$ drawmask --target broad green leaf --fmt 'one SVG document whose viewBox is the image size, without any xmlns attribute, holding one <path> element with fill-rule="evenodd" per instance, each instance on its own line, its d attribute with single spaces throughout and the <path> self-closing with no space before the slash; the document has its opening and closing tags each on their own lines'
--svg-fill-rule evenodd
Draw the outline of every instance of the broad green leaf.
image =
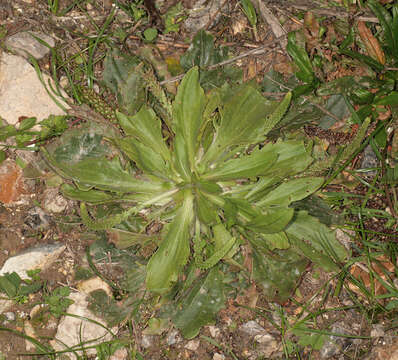
<svg viewBox="0 0 398 360">
<path fill-rule="evenodd" d="M 205 325 L 214 324 L 216 315 L 224 306 L 225 298 L 223 280 L 224 275 L 217 267 L 213 267 L 204 278 L 200 279 L 194 287 L 184 299 L 179 306 L 173 319 L 173 323 L 181 330 L 182 335 L 186 338 L 191 339 L 198 335 L 200 328 Z"/>
<path fill-rule="evenodd" d="M 156 252 L 151 258 L 148 263 L 147 268 L 146 286 L 148 290 L 158 293 L 165 293 L 169 291 L 173 283 L 177 281 L 179 275 L 182 268 L 187 262 L 190 252 L 190 232 L 193 220 L 193 195 L 186 189 L 184 200 L 182 206 L 178 209 L 175 217 L 169 227 L 168 232 Z"/>
<path fill-rule="evenodd" d="M 61 186 L 60 190 L 65 197 L 75 200 L 79 200 L 93 204 L 97 204 L 101 203 L 108 202 L 115 199 L 115 196 L 105 192 L 97 190 L 82 191 L 71 185 L 66 183 Z"/>
<path fill-rule="evenodd" d="M 184 181 L 190 181 L 192 176 L 192 172 L 191 170 L 187 152 L 186 149 L 186 145 L 185 140 L 181 133 L 177 133 L 174 139 L 174 153 L 173 160 L 174 160 L 173 164 L 175 169 Z"/>
<path fill-rule="evenodd" d="M 333 260 L 331 256 L 327 255 L 320 251 L 314 249 L 314 247 L 308 244 L 303 240 L 293 234 L 288 233 L 288 237 L 291 245 L 294 250 L 298 253 L 307 258 L 312 262 L 323 268 L 326 271 L 338 271 L 339 268 Z"/>
<path fill-rule="evenodd" d="M 290 244 L 288 239 L 285 233 L 283 232 L 277 232 L 279 233 L 265 234 L 259 234 L 262 239 L 264 239 L 265 242 L 267 246 L 270 250 L 278 249 L 283 250 L 290 248 Z"/>
<path fill-rule="evenodd" d="M 299 339 L 298 343 L 303 346 L 309 346 L 315 350 L 321 350 L 325 341 L 328 337 L 328 335 L 315 332 L 315 334 L 313 329 L 306 327 L 305 323 L 302 323 L 293 327 L 291 330 L 292 334 L 296 335 Z"/>
<path fill-rule="evenodd" d="M 292 97 L 292 93 L 288 92 L 285 96 L 283 100 L 281 101 L 277 107 L 269 117 L 267 117 L 266 122 L 263 129 L 263 135 L 267 135 L 282 118 L 286 112 L 290 104 L 291 99 Z"/>
<path fill-rule="evenodd" d="M 18 132 L 16 128 L 14 126 L 10 125 L 5 125 L 0 127 L 0 141 L 4 141 L 10 137 L 14 136 L 19 133 Z"/>
<path fill-rule="evenodd" d="M 205 270 L 209 269 L 213 267 L 223 258 L 227 259 L 231 259 L 234 254 L 239 247 L 239 243 L 237 243 L 236 238 L 232 236 L 230 232 L 225 228 L 224 224 L 218 224 L 212 227 L 212 231 L 215 236 L 209 241 L 214 242 L 215 246 L 214 250 L 209 257 L 204 260 L 204 252 L 208 252 L 205 250 L 206 244 L 206 240 L 202 238 L 203 234 L 201 234 L 200 229 L 200 223 L 197 222 L 196 225 L 194 243 L 194 255 L 196 266 L 201 269 Z"/>
<path fill-rule="evenodd" d="M 200 191 L 199 190 L 196 194 L 195 199 L 195 207 L 196 213 L 202 223 L 208 225 L 213 224 L 217 222 L 218 216 L 215 205 L 210 202 L 204 197 Z"/>
<path fill-rule="evenodd" d="M 246 84 L 241 86 L 231 97 L 224 106 L 221 111 L 221 122 L 216 131 L 214 140 L 205 155 L 203 160 L 210 164 L 218 158 L 231 147 L 241 145 L 245 146 L 256 143 L 264 139 L 264 134 L 263 132 L 266 121 L 266 117 L 276 108 L 274 103 L 268 103 L 260 93 L 249 85 Z"/>
<path fill-rule="evenodd" d="M 169 184 L 156 181 L 150 181 L 139 180 L 122 168 L 119 159 L 115 158 L 111 160 L 104 157 L 100 158 L 87 158 L 75 164 L 69 164 L 61 162 L 57 162 L 44 150 L 42 151 L 49 162 L 60 171 L 62 176 L 84 184 L 88 184 L 101 190 L 107 190 L 116 192 L 159 193 L 171 188 Z"/>
<path fill-rule="evenodd" d="M 37 119 L 35 117 L 31 117 L 23 120 L 22 121 L 19 125 L 19 130 L 21 131 L 25 131 L 31 129 L 36 123 Z"/>
<path fill-rule="evenodd" d="M 290 297 L 294 291 L 303 272 L 308 264 L 308 260 L 290 250 L 283 250 L 271 252 L 267 251 L 265 247 L 261 245 L 261 240 L 257 240 L 251 241 L 253 248 L 253 279 L 260 285 L 267 300 L 282 303 L 286 302 Z"/>
<path fill-rule="evenodd" d="M 262 150 L 256 149 L 249 155 L 245 154 L 238 158 L 226 161 L 226 162 L 216 165 L 214 169 L 209 169 L 207 173 L 200 175 L 202 179 L 216 181 L 222 181 L 245 178 L 255 177 L 263 174 L 274 164 L 277 159 L 278 155 L 275 151 L 263 148 Z"/>
<path fill-rule="evenodd" d="M 108 326 L 112 327 L 124 321 L 128 317 L 130 313 L 130 309 L 123 307 L 119 306 L 118 302 L 114 298 L 109 296 L 104 290 L 100 289 L 95 290 L 90 292 L 88 299 L 88 304 L 87 308 L 94 314 L 103 318 Z"/>
<path fill-rule="evenodd" d="M 376 101 L 376 104 L 379 105 L 398 105 L 398 93 L 397 91 L 393 91 L 388 95 Z"/>
<path fill-rule="evenodd" d="M 170 153 L 163 139 L 161 127 L 161 121 L 156 116 L 154 111 L 143 106 L 140 111 L 133 116 L 127 116 L 119 112 L 115 113 L 122 128 L 127 135 L 130 135 L 137 139 L 141 144 L 151 148 L 166 161 L 170 161 Z"/>
<path fill-rule="evenodd" d="M 288 35 L 288 43 L 286 49 L 289 54 L 297 66 L 299 70 L 295 74 L 299 80 L 307 83 L 311 83 L 314 81 L 315 77 L 311 62 L 305 49 L 305 48 L 297 44 L 296 37 L 296 33 L 291 31 Z"/>
<path fill-rule="evenodd" d="M 239 244 L 236 240 L 226 228 L 224 224 L 217 224 L 212 228 L 214 235 L 215 248 L 216 252 L 223 252 L 224 254 L 221 258 L 232 258 L 239 246 Z"/>
<path fill-rule="evenodd" d="M 6 294 L 9 298 L 13 298 L 18 295 L 18 291 L 20 288 L 21 283 L 21 279 L 17 273 L 13 272 L 14 273 L 4 273 L 6 274 L 0 276 L 0 292 L 2 292 Z"/>
<path fill-rule="evenodd" d="M 343 245 L 338 242 L 333 231 L 324 225 L 304 211 L 299 211 L 295 216 L 294 221 L 291 222 L 285 231 L 292 246 L 310 260 L 322 267 L 328 271 L 334 271 L 338 269 L 336 262 L 343 262 L 347 256 L 347 252 Z"/>
<path fill-rule="evenodd" d="M 339 52 L 345 55 L 349 56 L 364 63 L 370 67 L 375 71 L 379 72 L 383 71 L 384 67 L 383 65 L 369 56 L 362 54 L 361 54 L 347 49 L 343 49 Z"/>
<path fill-rule="evenodd" d="M 5 151 L 4 150 L 0 150 L 0 165 L 7 157 L 7 155 Z"/>
<path fill-rule="evenodd" d="M 167 178 L 169 176 L 169 172 L 164 159 L 158 153 L 153 150 L 153 148 L 136 141 L 130 137 L 126 137 L 122 138 L 116 138 L 111 140 L 118 145 L 121 150 L 133 161 L 134 161 L 138 168 L 147 172 L 158 176 Z"/>
<path fill-rule="evenodd" d="M 129 114 L 133 114 L 144 104 L 146 99 L 145 94 L 145 89 L 143 85 L 143 81 L 140 75 L 134 71 L 136 66 L 142 61 L 138 57 L 125 55 L 116 50 L 112 50 L 105 56 L 104 64 L 103 81 L 115 94 L 122 109 Z"/>
<path fill-rule="evenodd" d="M 185 143 L 187 155 L 190 165 L 190 169 L 194 169 L 196 151 L 197 151 L 199 145 L 197 141 L 203 120 L 203 113 L 205 108 L 206 98 L 203 89 L 200 87 L 198 78 L 199 76 L 198 68 L 194 67 L 185 75 L 178 89 L 176 97 L 173 104 L 174 120 L 173 126 L 176 133 L 177 134 L 183 137 Z"/>
<path fill-rule="evenodd" d="M 227 48 L 217 49 L 214 46 L 214 38 L 211 34 L 204 31 L 200 29 L 193 39 L 190 47 L 185 54 L 181 56 L 180 62 L 183 68 L 187 70 L 197 65 L 201 70 L 208 66 L 221 62 L 227 58 L 226 49 Z"/>
<path fill-rule="evenodd" d="M 248 19 L 251 26 L 256 26 L 257 22 L 257 18 L 256 11 L 251 1 L 252 0 L 240 0 L 240 5 L 241 3 L 244 12 Z"/>
<path fill-rule="evenodd" d="M 199 30 L 193 39 L 191 45 L 187 51 L 181 56 L 180 61 L 181 65 L 184 69 L 186 71 L 195 66 L 199 66 L 200 72 L 199 77 L 201 86 L 207 91 L 208 90 L 220 87 L 229 80 L 238 81 L 242 76 L 242 71 L 236 67 L 228 66 L 221 67 L 213 70 L 206 70 L 210 66 L 216 64 L 228 59 L 228 47 L 214 47 L 214 37 L 209 33 L 207 33 L 203 30 Z"/>
<path fill-rule="evenodd" d="M 264 146 L 266 149 L 270 148 L 278 153 L 278 159 L 270 169 L 264 175 L 283 178 L 293 176 L 301 172 L 307 168 L 313 160 L 307 151 L 302 141 L 297 141 L 293 140 L 291 141 L 279 141 L 274 144 L 270 143 Z"/>
<path fill-rule="evenodd" d="M 323 178 L 299 178 L 291 180 L 280 185 L 269 193 L 266 196 L 256 203 L 257 206 L 269 206 L 273 205 L 280 206 L 287 206 L 294 201 L 300 200 L 310 195 L 318 189 L 322 184 L 324 180 Z"/>
<path fill-rule="evenodd" d="M 246 225 L 247 228 L 251 230 L 267 234 L 273 233 L 277 233 L 285 229 L 291 220 L 294 214 L 294 210 L 286 207 L 287 208 L 281 208 L 269 209 L 260 216 L 255 218 Z"/>
<path fill-rule="evenodd" d="M 269 143 L 264 147 L 264 151 L 275 151 L 278 155 L 278 159 L 265 173 L 258 182 L 249 192 L 245 197 L 247 200 L 254 201 L 260 201 L 270 189 L 272 185 L 279 183 L 284 178 L 293 176 L 301 172 L 307 168 L 312 161 L 312 157 L 308 154 L 302 141 L 284 141 L 286 142 Z"/>
<path fill-rule="evenodd" d="M 340 225 L 344 224 L 344 215 L 339 213 L 331 208 L 331 201 L 327 202 L 327 201 L 315 195 L 312 195 L 297 202 L 295 202 L 290 206 L 297 210 L 304 210 L 308 212 L 308 214 L 318 219 L 322 223 L 328 226 L 335 225 Z"/>
<path fill-rule="evenodd" d="M 100 131 L 90 126 L 86 126 L 79 130 L 73 129 L 64 133 L 62 137 L 55 143 L 51 144 L 46 148 L 51 154 L 54 159 L 58 162 L 68 163 L 73 164 L 78 162 L 87 158 L 94 158 L 103 156 L 110 153 L 110 149 L 108 145 L 103 143 L 103 136 Z"/>
<path fill-rule="evenodd" d="M 126 249 L 135 245 L 139 244 L 143 246 L 151 242 L 157 243 L 160 239 L 160 235 L 156 234 L 150 235 L 143 233 L 135 233 L 115 228 L 107 230 L 108 237 L 110 242 L 114 244 L 118 249 Z"/>
</svg>

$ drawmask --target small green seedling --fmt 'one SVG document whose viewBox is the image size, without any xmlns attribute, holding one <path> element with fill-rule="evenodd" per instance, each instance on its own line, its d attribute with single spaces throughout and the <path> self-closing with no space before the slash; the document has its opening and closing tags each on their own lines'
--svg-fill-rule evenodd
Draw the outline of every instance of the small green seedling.
<svg viewBox="0 0 398 360">
<path fill-rule="evenodd" d="M 64 287 L 59 287 L 55 289 L 52 293 L 48 295 L 44 295 L 44 301 L 48 306 L 51 313 L 57 318 L 63 315 L 67 309 L 74 301 L 68 298 L 70 294 L 70 288 L 66 286 L 62 286 Z"/>
<path fill-rule="evenodd" d="M 242 7 L 242 10 L 248 19 L 249 22 L 253 29 L 253 32 L 255 40 L 258 41 L 257 24 L 257 16 L 256 11 L 251 1 L 252 0 L 240 0 L 240 3 Z"/>
<path fill-rule="evenodd" d="M 42 281 L 40 283 L 36 277 L 31 280 L 24 281 L 16 272 L 11 273 L 7 273 L 1 276 L 0 277 L 0 293 L 4 293 L 7 297 L 7 298 L 15 301 L 21 304 L 28 302 L 28 295 L 36 292 L 41 289 L 42 285 Z"/>
</svg>

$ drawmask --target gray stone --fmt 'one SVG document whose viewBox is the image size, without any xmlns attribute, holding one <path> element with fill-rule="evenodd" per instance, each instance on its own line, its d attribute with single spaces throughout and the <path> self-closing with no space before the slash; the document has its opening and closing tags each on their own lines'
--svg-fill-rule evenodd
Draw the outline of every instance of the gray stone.
<svg viewBox="0 0 398 360">
<path fill-rule="evenodd" d="M 331 335 L 324 343 L 320 351 L 320 355 L 322 359 L 329 359 L 333 357 L 341 354 L 347 346 L 348 346 L 352 343 L 352 339 L 339 336 Z M 345 334 L 349 332 L 341 326 L 337 324 L 332 326 L 331 332 L 337 334 Z"/>
<path fill-rule="evenodd" d="M 201 29 L 204 29 L 209 23 L 209 27 L 215 26 L 221 17 L 222 12 L 226 10 L 228 3 L 223 0 L 195 0 L 192 8 L 193 9 L 189 10 L 189 15 L 184 24 L 185 29 L 190 32 L 195 33 Z M 221 8 L 224 4 L 224 6 L 221 10 Z"/>
<path fill-rule="evenodd" d="M 55 350 L 61 351 L 69 347 L 75 346 L 80 343 L 89 342 L 90 346 L 108 341 L 112 339 L 112 334 L 103 326 L 107 327 L 105 321 L 92 313 L 88 308 L 88 294 L 84 292 L 77 292 L 70 294 L 69 298 L 75 302 L 69 306 L 66 312 L 77 316 L 78 317 L 64 316 L 60 321 L 55 338 L 51 343 Z M 97 289 L 99 289 L 107 291 L 108 287 L 103 281 L 98 283 Z M 96 355 L 96 350 L 94 348 L 84 350 L 87 355 Z M 84 282 L 78 287 L 81 289 L 87 288 L 93 290 L 91 282 L 89 287 L 85 287 Z M 77 360 L 76 354 L 67 354 Z M 110 330 L 114 333 L 118 329 L 114 328 Z M 77 351 L 78 356 L 82 354 L 82 351 Z"/>
<path fill-rule="evenodd" d="M 200 340 L 198 339 L 193 339 L 195 340 L 191 340 L 183 347 L 186 349 L 193 351 L 197 351 L 200 345 Z"/>
<path fill-rule="evenodd" d="M 8 311 L 10 312 L 5 312 L 4 315 L 6 318 L 6 320 L 10 322 L 15 320 L 16 318 L 16 316 L 14 312 Z"/>
<path fill-rule="evenodd" d="M 53 38 L 45 34 L 38 32 L 26 32 L 17 33 L 7 38 L 5 42 L 7 48 L 19 55 L 29 59 L 29 54 L 38 60 L 42 58 L 50 52 L 50 47 L 55 47 L 55 42 Z M 35 37 L 40 39 L 49 45 L 48 47 L 39 42 Z"/>
<path fill-rule="evenodd" d="M 208 326 L 210 334 L 213 338 L 215 338 L 219 336 L 220 334 L 220 329 L 215 326 Z"/>
<path fill-rule="evenodd" d="M 243 332 L 251 336 L 253 336 L 266 333 L 265 329 L 261 326 L 255 321 L 251 320 L 253 321 L 249 321 L 241 325 L 239 329 Z"/>
<path fill-rule="evenodd" d="M 213 356 L 213 360 L 225 360 L 225 355 L 217 353 L 216 352 Z"/>
<path fill-rule="evenodd" d="M 3 313 L 13 305 L 13 301 L 11 300 L 4 299 L 0 299 L 0 314 L 2 314 Z"/>
<path fill-rule="evenodd" d="M 365 149 L 363 153 L 363 157 L 361 163 L 361 168 L 364 169 L 368 169 L 375 168 L 379 166 L 379 161 L 371 146 L 369 144 Z M 376 171 L 375 170 L 371 170 L 367 172 L 366 171 L 365 175 L 372 177 L 376 175 Z"/>
<path fill-rule="evenodd" d="M 38 121 L 48 118 L 50 114 L 58 115 L 62 115 L 66 113 L 59 107 L 55 103 L 49 95 L 38 77 L 34 68 L 24 59 L 18 56 L 2 53 L 0 60 L 0 116 L 12 125 L 18 124 L 20 116 L 32 117 L 36 117 Z M 48 83 L 49 78 L 46 74 L 42 74 L 44 82 Z M 68 108 L 67 104 L 58 97 L 58 101 L 66 108 Z M 40 130 L 37 124 L 33 129 Z"/>
<path fill-rule="evenodd" d="M 374 324 L 373 326 L 372 324 L 372 329 L 370 335 L 372 337 L 384 337 L 385 334 L 384 327 L 382 324 Z"/>
<path fill-rule="evenodd" d="M 67 207 L 68 203 L 66 199 L 61 195 L 59 193 L 58 188 L 49 188 L 44 191 L 43 196 L 44 196 L 43 201 L 43 209 L 50 213 L 62 213 Z"/>
<path fill-rule="evenodd" d="M 109 360 L 125 360 L 129 359 L 128 352 L 126 348 L 122 348 L 117 350 L 116 350 L 114 354 L 110 356 Z"/>
<path fill-rule="evenodd" d="M 146 349 L 147 349 L 153 346 L 154 336 L 152 335 L 143 334 L 142 337 L 141 342 L 141 346 Z"/>
<path fill-rule="evenodd" d="M 167 344 L 170 346 L 178 343 L 181 342 L 181 338 L 180 338 L 178 330 L 174 329 L 169 332 L 169 333 L 166 340 L 167 340 Z"/>
<path fill-rule="evenodd" d="M 268 358 L 274 353 L 278 351 L 279 349 L 280 342 L 279 342 L 271 335 L 267 333 L 265 333 L 261 334 L 255 335 L 254 339 L 259 345 L 257 349 L 257 350 L 263 357 Z"/>
<path fill-rule="evenodd" d="M 35 230 L 48 228 L 50 224 L 50 218 L 42 209 L 38 207 L 33 207 L 35 208 L 30 209 L 25 219 L 24 224 L 29 227 Z"/>
<path fill-rule="evenodd" d="M 32 270 L 39 269 L 43 270 L 51 266 L 53 263 L 65 249 L 65 245 L 59 244 L 49 244 L 32 248 L 27 250 L 22 253 L 7 259 L 3 266 L 0 270 L 0 275 L 7 273 L 15 272 L 23 279 L 28 279 L 27 272 L 28 270 Z"/>
</svg>

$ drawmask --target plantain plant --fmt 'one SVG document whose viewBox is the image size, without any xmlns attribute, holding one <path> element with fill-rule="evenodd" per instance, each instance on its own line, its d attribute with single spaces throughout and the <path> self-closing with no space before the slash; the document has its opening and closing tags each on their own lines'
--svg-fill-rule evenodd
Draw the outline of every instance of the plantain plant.
<svg viewBox="0 0 398 360">
<path fill-rule="evenodd" d="M 267 141 L 267 134 L 284 115 L 290 105 L 291 93 L 280 102 L 269 101 L 248 83 L 232 88 L 225 86 L 205 94 L 199 83 L 199 70 L 194 66 L 183 78 L 173 103 L 169 103 L 166 96 L 158 96 L 165 109 L 162 113 L 167 120 L 162 121 L 153 110 L 145 105 L 134 115 L 116 114 L 122 133 L 114 131 L 102 134 L 102 138 L 118 149 L 118 153 L 99 153 L 95 156 L 80 157 L 77 161 L 67 161 L 55 152 L 43 149 L 44 157 L 59 173 L 72 182 L 63 185 L 62 190 L 66 196 L 81 201 L 81 216 L 85 225 L 94 230 L 109 230 L 128 220 L 145 218 L 149 223 L 155 220 L 164 225 L 159 238 L 135 235 L 134 239 L 151 240 L 157 245 L 146 266 L 146 289 L 154 293 L 169 296 L 186 269 L 200 269 L 202 274 L 208 274 L 205 284 L 214 289 L 222 269 L 231 264 L 244 270 L 241 252 L 242 245 L 251 248 L 253 263 L 251 275 L 263 288 L 268 299 L 285 301 L 291 294 L 301 274 L 310 260 L 329 270 L 336 270 L 347 254 L 344 249 L 336 240 L 333 232 L 305 211 L 295 210 L 294 203 L 312 194 L 320 188 L 323 182 L 323 178 L 299 176 L 312 162 L 311 149 L 302 142 L 293 140 L 272 142 Z M 99 218 L 93 215 L 97 206 L 109 202 L 123 203 L 122 210 L 115 214 Z M 197 294 L 186 297 L 185 302 L 201 296 L 199 303 L 207 292 L 197 285 Z M 184 332 L 189 337 L 195 336 L 197 329 Z M 199 312 L 193 309 L 189 316 L 192 321 Z M 176 323 L 185 321 L 177 316 Z"/>
</svg>

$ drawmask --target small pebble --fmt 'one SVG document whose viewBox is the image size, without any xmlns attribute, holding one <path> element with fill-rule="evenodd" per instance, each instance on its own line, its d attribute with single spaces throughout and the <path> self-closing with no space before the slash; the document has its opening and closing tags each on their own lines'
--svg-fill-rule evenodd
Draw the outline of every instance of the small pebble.
<svg viewBox="0 0 398 360">
<path fill-rule="evenodd" d="M 381 324 L 374 324 L 372 327 L 372 329 L 370 335 L 372 337 L 383 337 L 385 334 L 384 330 L 384 326 Z"/>
<path fill-rule="evenodd" d="M 225 360 L 225 356 L 223 354 L 215 353 L 213 356 L 213 360 Z"/>
<path fill-rule="evenodd" d="M 141 343 L 142 347 L 146 349 L 152 346 L 153 344 L 153 338 L 155 338 L 151 335 L 143 335 L 142 338 Z"/>
<path fill-rule="evenodd" d="M 180 337 L 178 336 L 179 334 L 177 330 L 171 330 L 167 337 L 167 344 L 170 346 L 175 344 L 181 341 Z"/>
<path fill-rule="evenodd" d="M 197 348 L 198 350 L 200 344 L 200 340 L 192 340 L 188 342 L 184 347 L 186 349 L 193 351 L 197 351 Z"/>
<path fill-rule="evenodd" d="M 261 326 L 255 321 L 249 321 L 240 326 L 240 330 L 245 333 L 251 336 L 252 336 L 264 333 L 266 332 L 264 328 Z"/>
<path fill-rule="evenodd" d="M 10 322 L 15 320 L 16 318 L 16 316 L 14 312 L 5 312 L 4 315 L 5 316 L 7 321 L 11 321 Z"/>
<path fill-rule="evenodd" d="M 219 336 L 220 334 L 220 329 L 215 326 L 208 326 L 210 334 L 213 338 L 215 338 Z"/>
</svg>

